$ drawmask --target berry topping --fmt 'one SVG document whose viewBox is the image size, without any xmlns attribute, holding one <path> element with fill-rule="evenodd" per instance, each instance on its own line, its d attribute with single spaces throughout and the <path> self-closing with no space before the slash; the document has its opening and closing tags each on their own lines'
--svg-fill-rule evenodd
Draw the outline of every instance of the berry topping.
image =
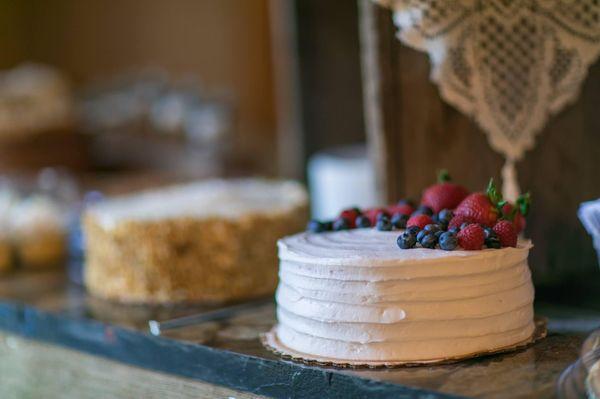
<svg viewBox="0 0 600 399">
<path fill-rule="evenodd" d="M 427 225 L 432 223 L 431 217 L 427 215 L 423 214 L 418 214 L 413 216 L 412 216 L 408 219 L 407 223 L 407 227 L 409 228 L 413 226 L 417 226 L 420 229 L 422 229 Z"/>
<path fill-rule="evenodd" d="M 347 230 L 350 229 L 350 225 L 349 221 L 345 218 L 344 217 L 340 217 L 335 220 L 334 220 L 332 228 L 335 231 Z"/>
<path fill-rule="evenodd" d="M 429 224 L 425 226 L 423 230 L 429 233 L 434 233 L 441 230 L 441 226 L 438 225 L 440 224 Z"/>
<path fill-rule="evenodd" d="M 454 214 L 451 210 L 447 209 L 444 209 L 437 214 L 438 223 L 448 226 L 448 225 L 454 216 Z"/>
<path fill-rule="evenodd" d="M 465 216 L 471 218 L 474 223 L 479 223 L 488 226 L 493 226 L 498 218 L 498 206 L 503 204 L 501 196 L 498 192 L 492 178 L 485 193 L 481 192 L 468 195 L 458 206 L 455 210 L 455 214 Z"/>
<path fill-rule="evenodd" d="M 455 228 L 460 229 L 463 224 L 465 223 L 470 224 L 470 223 L 474 223 L 474 220 L 470 217 L 462 215 L 455 215 L 451 220 L 448 225 L 448 230 Z"/>
<path fill-rule="evenodd" d="M 389 215 L 386 210 L 387 209 L 381 208 L 374 208 L 372 209 L 368 209 L 363 212 L 363 215 L 367 217 L 371 223 L 372 227 L 376 224 L 378 217 L 380 214 L 384 214 L 388 216 L 389 218 Z"/>
<path fill-rule="evenodd" d="M 480 250 L 484 242 L 485 238 L 485 234 L 483 229 L 480 225 L 476 224 L 469 224 L 457 234 L 458 242 L 461 247 L 466 250 Z"/>
<path fill-rule="evenodd" d="M 392 224 L 389 218 L 385 215 L 380 215 L 378 218 L 376 225 L 377 230 L 382 231 L 391 231 L 392 229 Z"/>
<path fill-rule="evenodd" d="M 386 210 L 389 214 L 394 215 L 392 214 L 398 213 L 403 214 L 409 216 L 414 212 L 414 208 L 412 206 L 405 204 L 396 204 L 398 205 L 393 205 L 388 207 Z"/>
<path fill-rule="evenodd" d="M 348 221 L 350 229 L 351 228 L 355 228 L 356 226 L 356 218 L 362 214 L 360 210 L 358 208 L 354 207 L 354 208 L 345 209 L 340 213 L 339 217 L 344 218 Z"/>
<path fill-rule="evenodd" d="M 524 230 L 526 226 L 526 220 L 525 218 L 528 214 L 531 202 L 531 198 L 530 193 L 525 193 L 527 194 L 520 195 L 516 202 L 516 206 L 510 203 L 504 204 L 501 209 L 502 214 L 502 218 L 508 220 L 512 221 L 518 234 Z"/>
<path fill-rule="evenodd" d="M 417 233 L 416 238 L 418 242 L 422 242 L 421 241 L 425 236 L 429 234 L 429 233 L 424 230 L 422 230 Z"/>
<path fill-rule="evenodd" d="M 434 249 L 437 243 L 437 239 L 435 235 L 433 234 L 427 234 L 419 241 L 422 247 L 430 249 Z"/>
<path fill-rule="evenodd" d="M 454 209 L 468 194 L 467 189 L 460 185 L 456 184 L 450 182 L 450 176 L 446 170 L 441 170 L 438 176 L 438 183 L 427 188 L 423 193 L 421 204 L 428 206 L 435 212 L 437 213 L 446 208 L 449 209 Z"/>
<path fill-rule="evenodd" d="M 416 244 L 417 240 L 414 234 L 407 230 L 403 232 L 400 235 L 397 239 L 397 245 L 402 249 L 408 249 L 413 248 Z"/>
<path fill-rule="evenodd" d="M 431 207 L 424 205 L 422 205 L 417 208 L 417 209 L 413 214 L 413 215 L 424 214 L 429 216 L 433 216 L 434 212 Z"/>
<path fill-rule="evenodd" d="M 326 231 L 327 229 L 325 224 L 317 220 L 312 220 L 308 221 L 307 227 L 306 229 L 311 232 L 316 233 L 320 233 Z"/>
<path fill-rule="evenodd" d="M 391 222 L 394 228 L 401 229 L 405 229 L 406 227 L 407 222 L 409 218 L 408 215 L 400 213 L 394 213 L 391 219 Z"/>
<path fill-rule="evenodd" d="M 409 199 L 402 199 L 397 202 L 397 205 L 407 205 L 413 208 L 415 207 L 414 201 L 413 201 Z"/>
<path fill-rule="evenodd" d="M 440 248 L 447 251 L 451 251 L 457 248 L 458 246 L 458 239 L 455 233 L 451 232 L 444 232 L 440 235 L 439 240 L 439 242 Z"/>
<path fill-rule="evenodd" d="M 496 234 L 499 240 L 502 247 L 517 247 L 517 233 L 515 228 L 513 224 L 509 221 L 505 220 L 500 220 L 493 228 L 493 230 Z"/>
<path fill-rule="evenodd" d="M 502 246 L 498 237 L 496 235 L 495 237 L 491 237 L 485 240 L 485 244 L 487 248 L 500 249 Z"/>
<path fill-rule="evenodd" d="M 408 226 L 405 230 L 411 233 L 416 236 L 420 230 L 421 230 L 419 226 L 416 225 L 412 226 Z"/>
<path fill-rule="evenodd" d="M 447 231 L 456 235 L 460 230 L 460 228 L 458 227 L 451 227 L 453 228 L 449 228 Z"/>
<path fill-rule="evenodd" d="M 357 228 L 368 228 L 372 226 L 372 225 L 368 217 L 361 215 L 356 218 L 355 223 Z"/>
</svg>

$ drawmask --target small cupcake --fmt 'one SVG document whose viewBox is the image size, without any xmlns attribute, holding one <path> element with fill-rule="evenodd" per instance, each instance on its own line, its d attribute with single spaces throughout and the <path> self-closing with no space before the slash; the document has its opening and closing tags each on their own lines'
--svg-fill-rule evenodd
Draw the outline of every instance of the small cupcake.
<svg viewBox="0 0 600 399">
<path fill-rule="evenodd" d="M 13 208 L 11 215 L 11 221 L 14 243 L 18 260 L 24 268 L 39 269 L 57 266 L 65 260 L 66 254 L 66 221 L 65 212 L 52 200 L 43 196 L 33 196 L 23 201 Z"/>
<path fill-rule="evenodd" d="M 12 245 L 10 216 L 11 210 L 17 202 L 17 197 L 15 191 L 3 183 L 0 183 L 0 274 L 6 273 L 14 268 L 14 261 Z"/>
</svg>

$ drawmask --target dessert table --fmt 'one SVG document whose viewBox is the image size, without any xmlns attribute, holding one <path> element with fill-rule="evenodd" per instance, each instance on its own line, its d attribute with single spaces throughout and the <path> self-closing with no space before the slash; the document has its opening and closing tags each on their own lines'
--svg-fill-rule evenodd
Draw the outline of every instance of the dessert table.
<svg viewBox="0 0 600 399">
<path fill-rule="evenodd" d="M 238 311 L 213 312 L 220 306 L 153 307 L 120 305 L 89 297 L 83 288 L 69 282 L 64 273 L 57 271 L 42 272 L 17 272 L 0 280 L 0 371 L 6 382 L 0 386 L 1 397 L 36 396 L 34 381 L 42 382 L 47 396 L 88 397 L 225 397 L 244 398 L 265 397 L 332 398 L 336 397 L 403 398 L 441 398 L 464 397 L 493 398 L 545 398 L 555 396 L 557 379 L 562 371 L 577 359 L 581 344 L 588 333 L 600 325 L 600 304 L 593 298 L 588 310 L 539 302 L 535 312 L 548 318 L 548 337 L 531 347 L 508 354 L 491 356 L 445 365 L 378 370 L 336 369 L 304 365 L 281 359 L 262 347 L 259 336 L 270 329 L 275 320 L 273 303 L 268 297 Z M 149 333 L 148 320 L 162 322 L 183 316 L 207 312 L 215 316 L 190 326 L 166 330 L 158 337 Z"/>
</svg>

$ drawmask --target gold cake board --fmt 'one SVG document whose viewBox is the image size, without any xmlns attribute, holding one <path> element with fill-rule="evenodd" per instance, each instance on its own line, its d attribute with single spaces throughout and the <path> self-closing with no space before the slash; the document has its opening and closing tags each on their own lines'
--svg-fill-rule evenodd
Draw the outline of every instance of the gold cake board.
<svg viewBox="0 0 600 399">
<path fill-rule="evenodd" d="M 286 359 L 310 365 L 343 368 L 366 369 L 412 367 L 418 366 L 448 364 L 474 358 L 498 354 L 505 353 L 525 348 L 546 337 L 547 332 L 546 325 L 547 321 L 545 317 L 536 316 L 534 320 L 535 324 L 535 330 L 531 337 L 516 344 L 491 350 L 478 352 L 456 357 L 422 360 L 400 361 L 357 361 L 345 360 L 341 362 L 334 361 L 329 358 L 320 357 L 300 352 L 287 347 L 279 341 L 276 332 L 277 325 L 268 332 L 261 335 L 261 340 L 266 349 Z"/>
</svg>

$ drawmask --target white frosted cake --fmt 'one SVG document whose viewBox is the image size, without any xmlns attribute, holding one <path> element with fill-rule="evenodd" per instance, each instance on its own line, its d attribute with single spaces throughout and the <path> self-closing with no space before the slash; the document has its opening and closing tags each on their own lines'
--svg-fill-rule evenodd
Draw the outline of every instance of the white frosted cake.
<svg viewBox="0 0 600 399">
<path fill-rule="evenodd" d="M 306 220 L 307 208 L 307 194 L 299 183 L 288 181 L 273 181 L 262 179 L 233 179 L 229 180 L 210 180 L 174 186 L 107 200 L 88 209 L 84 219 L 86 242 L 85 283 L 91 293 L 99 297 L 126 302 L 162 303 L 234 300 L 259 296 L 274 292 L 277 282 L 276 238 L 301 230 Z"/>
<path fill-rule="evenodd" d="M 306 359 L 338 363 L 353 362 L 423 362 L 465 357 L 470 355 L 509 347 L 528 341 L 534 332 L 533 302 L 534 293 L 527 261 L 531 241 L 519 240 L 517 246 L 473 251 L 418 248 L 403 251 L 397 246 L 398 231 L 379 231 L 375 229 L 356 229 L 343 231 L 316 233 L 305 232 L 279 240 L 280 280 L 276 295 L 278 323 L 273 332 L 278 342 L 284 347 Z"/>
</svg>

